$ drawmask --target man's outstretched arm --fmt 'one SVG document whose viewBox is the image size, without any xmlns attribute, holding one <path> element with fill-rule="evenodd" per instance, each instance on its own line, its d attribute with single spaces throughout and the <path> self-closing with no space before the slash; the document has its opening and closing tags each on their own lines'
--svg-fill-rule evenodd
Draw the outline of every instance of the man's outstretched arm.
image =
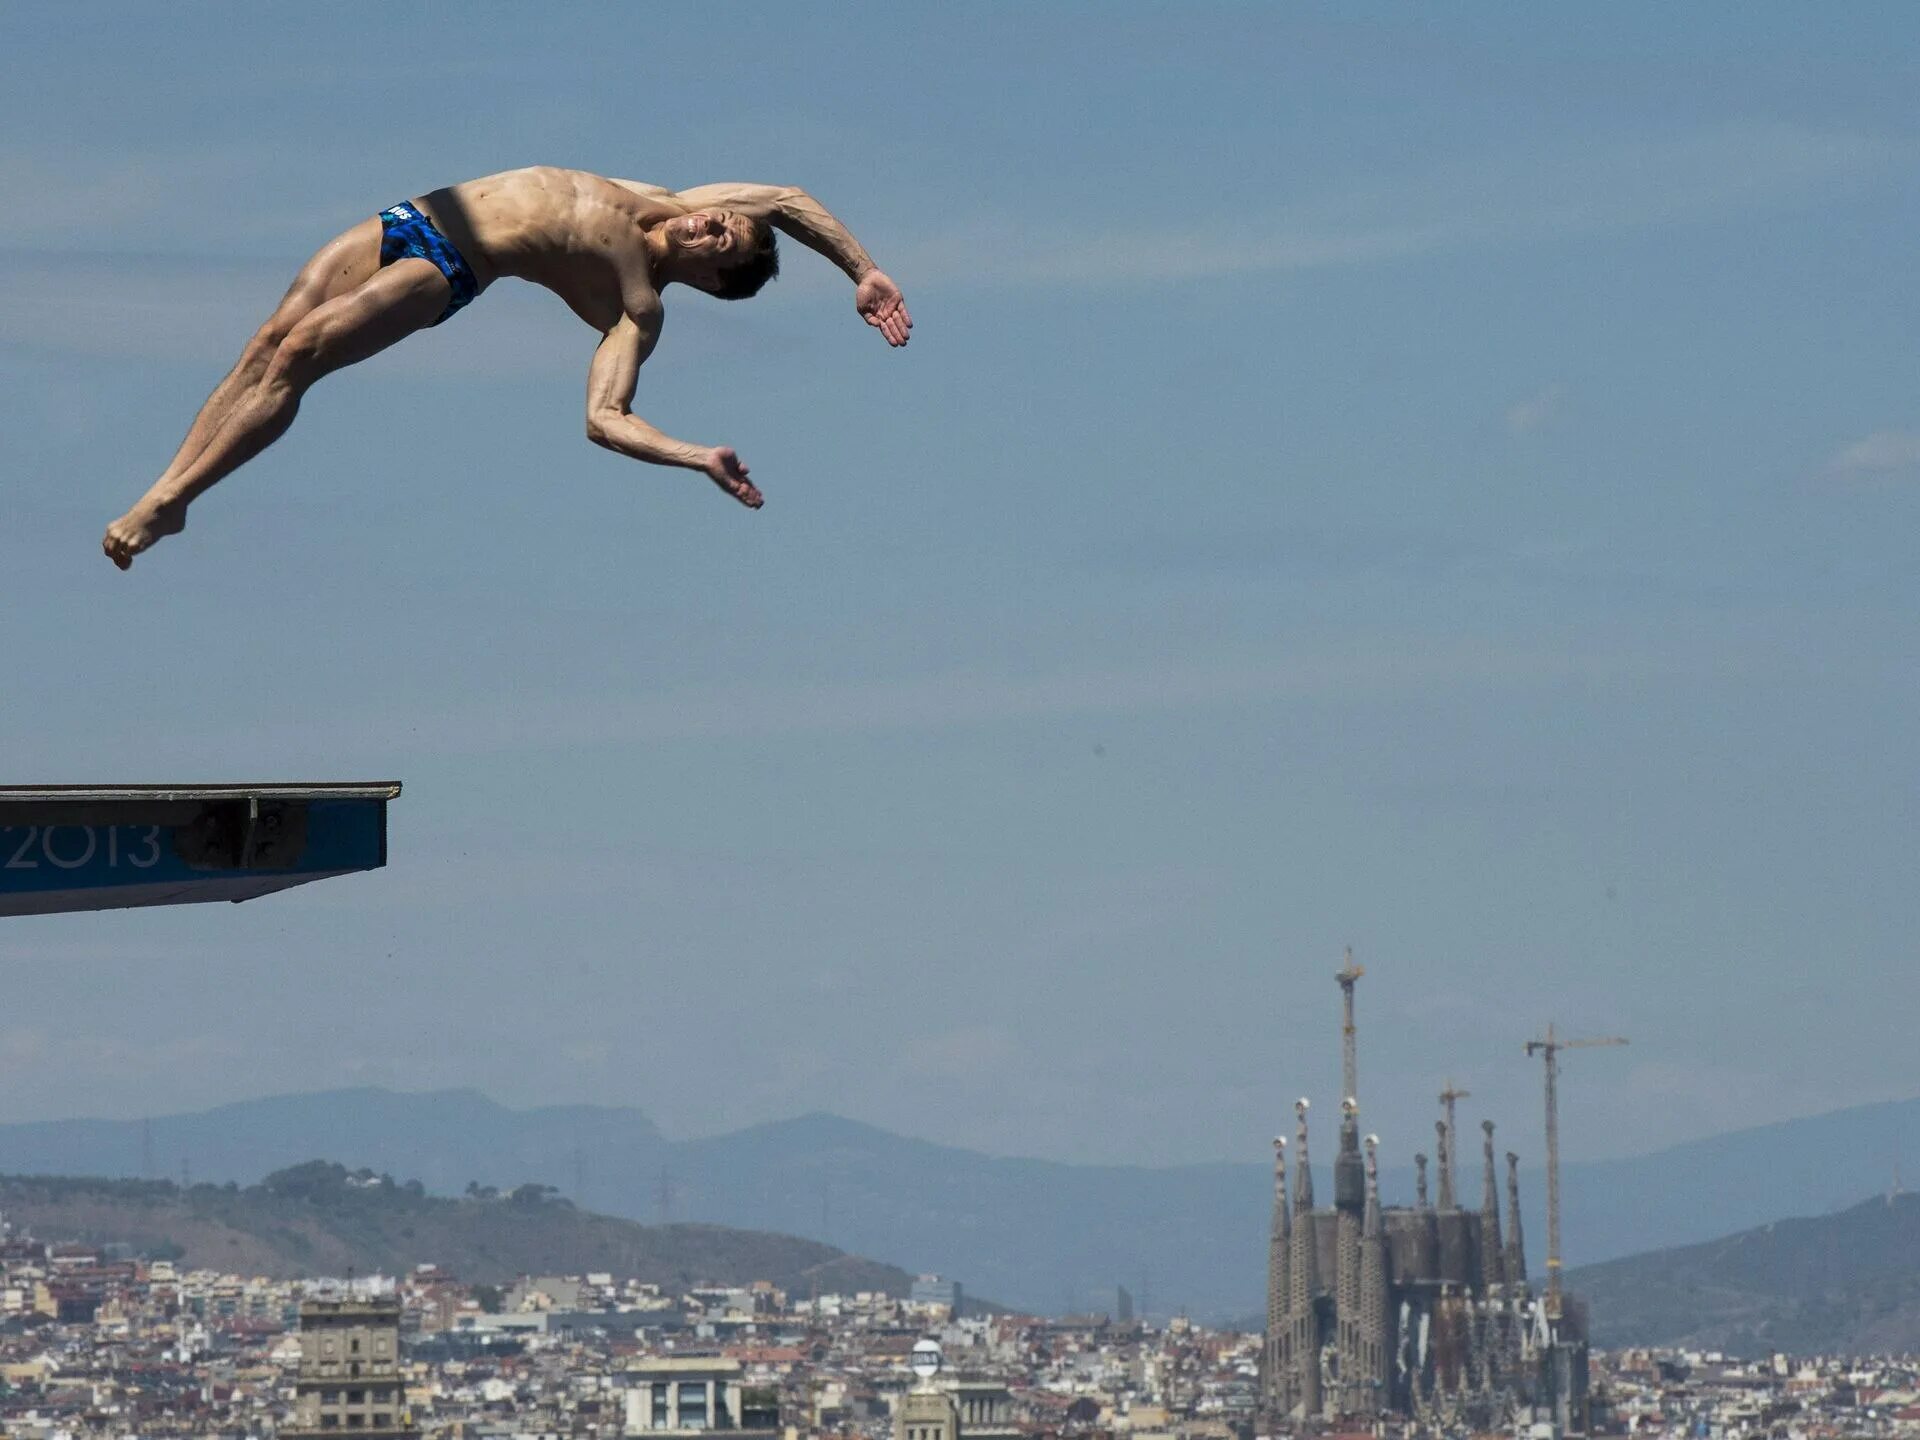
<svg viewBox="0 0 1920 1440">
<path fill-rule="evenodd" d="M 691 210 L 730 209 L 749 217 L 766 220 L 832 261 L 856 283 L 877 266 L 849 230 L 806 191 L 795 187 L 729 182 L 694 187 L 677 193 L 676 198 Z"/>
<path fill-rule="evenodd" d="M 702 471 L 717 485 L 749 508 L 761 508 L 763 496 L 749 480 L 747 468 L 731 448 L 701 446 L 671 438 L 630 411 L 640 368 L 658 341 L 660 315 L 624 317 L 606 333 L 595 353 L 589 372 L 586 432 L 592 443 L 641 461 Z"/>
<path fill-rule="evenodd" d="M 695 187 L 677 193 L 675 198 L 691 210 L 726 209 L 766 221 L 832 261 L 856 283 L 856 305 L 863 317 L 897 347 L 906 344 L 913 325 L 899 288 L 876 264 L 848 229 L 810 194 L 796 187 L 731 182 Z"/>
</svg>

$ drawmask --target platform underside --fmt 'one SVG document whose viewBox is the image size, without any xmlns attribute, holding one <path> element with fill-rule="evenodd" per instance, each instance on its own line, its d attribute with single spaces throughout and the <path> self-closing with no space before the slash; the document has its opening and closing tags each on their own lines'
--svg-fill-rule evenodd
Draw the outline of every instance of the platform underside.
<svg viewBox="0 0 1920 1440">
<path fill-rule="evenodd" d="M 401 792 L 399 782 L 351 783 L 0 787 L 0 917 L 251 899 L 315 881 L 381 868 L 386 862 L 386 805 Z"/>
</svg>

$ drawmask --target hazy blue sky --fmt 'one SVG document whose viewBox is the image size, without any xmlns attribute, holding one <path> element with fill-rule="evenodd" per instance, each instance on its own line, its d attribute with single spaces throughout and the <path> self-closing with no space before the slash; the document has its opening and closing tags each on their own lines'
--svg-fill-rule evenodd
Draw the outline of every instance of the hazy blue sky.
<svg viewBox="0 0 1920 1440">
<path fill-rule="evenodd" d="M 1336 966 L 1349 941 L 1363 963 L 1362 1104 L 1396 1164 L 1431 1136 L 1432 1094 L 1450 1074 L 1521 1143 L 1538 1134 L 1538 1076 L 1518 1048 L 1548 1017 L 1634 1042 L 1568 1063 L 1568 1152 L 1613 1155 L 1732 1125 L 1916 1092 L 1920 415 L 1916 368 L 1920 9 L 1901 5 L 724 7 L 81 5 L 0 5 L 0 755 L 10 781 L 401 777 L 389 870 L 250 905 L 5 922 L 0 1119 L 145 1113 L 340 1083 L 480 1087 L 506 1102 L 634 1102 L 683 1135 L 821 1107 L 939 1140 L 1073 1159 L 1257 1158 L 1296 1093 L 1337 1099 Z M 624 462 L 583 440 L 584 372 L 595 338 L 547 294 L 505 281 L 452 322 L 316 389 L 290 438 L 200 502 L 187 529 L 121 576 L 98 553 L 99 532 L 150 482 L 239 346 L 313 247 L 381 206 L 451 180 L 540 161 L 678 184 L 735 178 L 804 184 L 844 218 L 906 290 L 918 328 L 902 353 L 859 324 L 844 280 L 797 247 L 764 298 L 737 306 L 677 293 L 635 407 L 675 436 L 738 447 L 769 499 L 749 515 L 696 476 Z"/>
</svg>

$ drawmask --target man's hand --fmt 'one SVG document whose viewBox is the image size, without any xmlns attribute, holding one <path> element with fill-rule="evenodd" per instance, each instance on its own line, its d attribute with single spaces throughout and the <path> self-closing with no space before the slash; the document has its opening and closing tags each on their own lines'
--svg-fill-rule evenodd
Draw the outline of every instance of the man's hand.
<svg viewBox="0 0 1920 1440">
<path fill-rule="evenodd" d="M 859 282 L 856 291 L 856 308 L 868 324 L 880 330 L 890 345 L 896 347 L 904 346 L 910 338 L 912 321 L 899 288 L 884 272 L 874 268 Z"/>
<path fill-rule="evenodd" d="M 748 469 L 731 447 L 717 447 L 710 451 L 702 467 L 713 481 L 742 504 L 754 509 L 761 508 L 764 502 L 762 494 L 748 479 Z"/>
</svg>

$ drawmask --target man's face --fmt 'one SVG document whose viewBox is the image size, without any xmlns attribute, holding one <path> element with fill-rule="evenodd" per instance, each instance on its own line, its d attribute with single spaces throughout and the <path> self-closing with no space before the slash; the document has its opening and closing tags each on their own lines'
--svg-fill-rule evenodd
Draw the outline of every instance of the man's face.
<svg viewBox="0 0 1920 1440">
<path fill-rule="evenodd" d="M 666 222 L 669 245 L 688 261 L 699 262 L 715 276 L 739 260 L 752 254 L 757 243 L 757 235 L 753 223 L 737 213 L 724 209 L 699 211 Z"/>
</svg>

